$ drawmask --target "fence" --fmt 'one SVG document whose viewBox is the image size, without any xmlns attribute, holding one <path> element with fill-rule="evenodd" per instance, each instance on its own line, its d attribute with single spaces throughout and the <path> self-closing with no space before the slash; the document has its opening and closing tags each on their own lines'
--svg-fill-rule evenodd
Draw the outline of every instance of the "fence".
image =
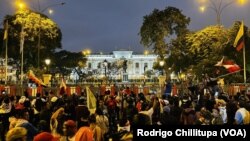
<svg viewBox="0 0 250 141">
<path fill-rule="evenodd" d="M 119 83 L 121 84 L 113 85 L 107 85 L 101 84 L 95 85 L 91 84 L 75 85 L 67 85 L 66 92 L 69 95 L 76 93 L 76 94 L 80 94 L 84 90 L 86 86 L 90 87 L 94 93 L 98 93 L 101 95 L 105 94 L 105 91 L 109 90 L 113 95 L 115 91 L 120 91 L 127 87 L 136 94 L 141 93 L 148 94 L 152 94 L 152 93 L 157 95 L 160 96 L 164 93 L 165 87 L 166 86 L 161 86 L 157 84 L 148 84 L 144 85 L 133 83 Z M 52 92 L 55 94 L 60 94 L 60 87 L 31 87 L 22 87 L 18 85 L 10 85 L 6 86 L 4 85 L 0 85 L 0 87 L 1 95 L 4 90 L 7 94 L 14 95 L 23 95 L 26 90 L 30 96 L 35 96 L 38 92 L 42 94 L 45 94 L 45 92 Z M 244 85 L 246 84 L 232 84 L 228 85 L 224 85 L 223 88 L 224 92 L 228 93 L 230 95 L 234 95 L 237 93 L 243 91 L 241 90 L 246 90 L 247 94 L 250 94 L 250 84 Z M 175 95 L 182 92 L 187 92 L 187 88 L 184 88 L 180 85 L 173 85 L 172 88 L 172 94 Z"/>
</svg>

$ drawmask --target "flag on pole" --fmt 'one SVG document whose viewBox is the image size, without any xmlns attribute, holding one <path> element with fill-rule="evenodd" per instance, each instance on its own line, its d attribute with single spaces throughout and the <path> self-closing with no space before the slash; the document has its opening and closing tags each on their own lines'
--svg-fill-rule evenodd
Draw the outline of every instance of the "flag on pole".
<svg viewBox="0 0 250 141">
<path fill-rule="evenodd" d="M 227 62 L 229 63 L 224 64 L 223 67 L 225 67 L 228 71 L 228 72 L 232 73 L 240 70 L 242 69 L 236 64 L 230 61 Z"/>
<path fill-rule="evenodd" d="M 66 89 L 67 87 L 65 82 L 64 79 L 61 79 L 60 88 L 60 92 L 58 92 L 62 95 L 66 93 Z"/>
<path fill-rule="evenodd" d="M 244 46 L 244 24 L 242 20 L 242 22 L 238 32 L 233 45 L 236 49 L 238 51 L 240 51 Z"/>
<path fill-rule="evenodd" d="M 231 60 L 224 60 L 224 55 L 223 57 L 220 61 L 215 64 L 215 66 L 222 66 L 227 69 L 228 72 L 231 73 L 241 70 L 241 68 L 235 63 Z"/>
<path fill-rule="evenodd" d="M 89 87 L 86 87 L 87 99 L 87 106 L 91 112 L 94 112 L 96 108 L 96 98 L 92 92 Z"/>
<path fill-rule="evenodd" d="M 46 83 L 45 85 L 42 80 L 38 79 L 35 75 L 31 69 L 28 74 L 28 78 L 39 86 L 43 86 L 46 87 Z"/>
<path fill-rule="evenodd" d="M 67 86 L 66 85 L 66 84 L 62 78 L 62 80 L 60 86 L 60 88 L 62 88 L 66 91 Z"/>
<path fill-rule="evenodd" d="M 221 60 L 216 63 L 215 66 L 223 66 L 224 56 L 223 56 Z"/>
</svg>

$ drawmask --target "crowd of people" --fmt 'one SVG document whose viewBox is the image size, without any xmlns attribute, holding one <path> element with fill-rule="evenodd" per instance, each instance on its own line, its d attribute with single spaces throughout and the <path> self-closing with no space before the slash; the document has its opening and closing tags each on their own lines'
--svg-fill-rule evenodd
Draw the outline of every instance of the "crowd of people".
<svg viewBox="0 0 250 141">
<path fill-rule="evenodd" d="M 144 94 L 142 93 L 136 94 L 127 87 L 117 91 L 113 94 L 109 91 L 105 91 L 105 95 L 97 95 L 96 108 L 94 112 L 90 111 L 87 105 L 87 93 L 83 90 L 81 94 L 74 94 L 70 95 L 66 94 L 58 95 L 52 92 L 46 92 L 43 94 L 37 93 L 36 97 L 32 97 L 25 91 L 23 96 L 3 94 L 0 95 L 0 129 L 1 141 L 94 141 L 103 141 L 108 140 L 119 141 L 117 140 L 128 141 L 133 140 L 133 126 L 149 125 L 222 125 L 226 124 L 231 125 L 235 124 L 239 125 L 250 124 L 250 104 L 249 97 L 244 91 L 239 92 L 235 95 L 228 95 L 222 92 L 206 91 L 202 87 L 196 90 L 196 93 L 191 92 L 172 96 L 168 94 L 158 98 L 155 94 Z"/>
</svg>

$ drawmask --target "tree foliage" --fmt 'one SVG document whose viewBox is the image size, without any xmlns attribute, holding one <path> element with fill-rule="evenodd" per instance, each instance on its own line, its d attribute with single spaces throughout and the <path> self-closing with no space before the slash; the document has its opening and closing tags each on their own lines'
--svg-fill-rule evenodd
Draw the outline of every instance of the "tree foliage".
<svg viewBox="0 0 250 141">
<path fill-rule="evenodd" d="M 140 30 L 141 42 L 146 48 L 152 47 L 154 52 L 159 56 L 158 60 L 162 60 L 164 58 L 165 62 L 164 66 L 165 72 L 169 73 L 169 68 L 171 68 L 171 71 L 180 72 L 180 70 L 187 72 L 191 72 L 198 77 L 202 77 L 202 75 L 206 73 L 214 77 L 227 73 L 227 70 L 223 67 L 217 67 L 213 66 L 224 56 L 227 60 L 232 60 L 236 63 L 243 69 L 243 57 L 242 50 L 239 52 L 234 48 L 232 46 L 240 26 L 241 22 L 237 21 L 231 26 L 233 27 L 226 28 L 220 25 L 209 26 L 197 31 L 190 32 L 187 28 L 187 26 L 191 20 L 184 15 L 183 15 L 179 9 L 172 7 L 168 7 L 161 11 L 156 9 L 149 15 L 144 16 L 143 23 Z M 250 45 L 249 38 L 249 31 L 245 25 L 244 35 L 246 54 L 250 54 L 250 48 L 246 48 Z M 243 74 L 237 75 L 226 77 L 229 82 L 238 82 L 242 78 Z M 250 56 L 246 55 L 247 64 L 247 68 L 250 68 L 249 62 Z M 154 69 L 160 69 L 159 62 L 154 65 Z"/>
<path fill-rule="evenodd" d="M 209 26 L 202 29 L 198 31 L 186 34 L 183 39 L 182 35 L 171 42 L 172 47 L 171 54 L 169 58 L 167 58 L 167 63 L 184 68 L 185 71 L 192 69 L 193 73 L 199 77 L 206 73 L 213 77 L 217 77 L 228 72 L 224 67 L 215 67 L 214 65 L 219 61 L 220 61 L 223 56 L 228 60 L 232 60 L 242 68 L 243 68 L 243 56 L 242 51 L 238 52 L 232 45 L 239 29 L 240 23 L 236 21 L 231 28 L 225 28 L 221 26 L 215 25 L 217 26 Z M 235 77 L 230 76 L 226 79 L 231 79 L 230 82 L 236 82 L 243 78 L 238 75 L 234 75 Z M 245 27 L 245 39 L 246 47 L 249 43 L 249 35 Z M 246 48 L 246 53 L 250 52 L 250 48 Z M 250 59 L 250 57 L 246 56 L 247 60 Z M 177 70 L 181 68 L 177 68 Z"/>
<path fill-rule="evenodd" d="M 189 49 L 187 45 L 186 36 L 186 34 L 182 34 L 184 35 L 179 36 L 175 39 L 171 40 L 170 44 L 171 48 L 171 54 L 165 59 L 166 65 L 169 67 L 164 69 L 167 71 L 170 69 L 171 69 L 171 71 L 179 72 L 181 69 L 182 71 L 189 68 L 193 63 L 193 58 L 190 54 Z"/>
<path fill-rule="evenodd" d="M 156 9 L 149 15 L 144 16 L 143 24 L 140 30 L 141 42 L 145 47 L 152 47 L 154 52 L 162 57 L 163 57 L 164 54 L 168 54 L 169 48 L 166 42 L 166 39 L 173 35 L 179 36 L 187 31 L 187 27 L 190 21 L 190 18 L 188 18 L 184 15 L 182 14 L 180 10 L 174 7 L 167 7 L 162 11 Z"/>
<path fill-rule="evenodd" d="M 192 64 L 197 73 L 213 73 L 214 65 L 214 64 L 222 58 L 224 49 L 230 42 L 230 37 L 228 33 L 228 30 L 220 26 L 215 25 L 217 26 L 210 26 L 203 29 L 194 33 L 187 34 L 186 38 L 188 47 L 189 49 L 188 51 L 190 56 L 192 56 Z"/>
<path fill-rule="evenodd" d="M 8 21 L 9 26 L 8 31 L 8 51 L 9 57 L 11 57 L 17 60 L 21 59 L 20 58 L 20 52 L 19 54 L 20 46 L 20 36 L 21 28 L 23 28 L 24 32 L 24 61 L 25 65 L 36 66 L 37 62 L 38 46 L 38 39 L 40 35 L 40 53 L 41 59 L 40 57 L 40 62 L 44 60 L 47 57 L 51 55 L 55 52 L 56 49 L 61 48 L 61 37 L 62 35 L 60 29 L 57 24 L 50 19 L 45 15 L 31 11 L 26 9 L 27 10 L 22 10 L 16 11 L 18 12 L 13 15 L 9 15 L 5 17 L 5 21 Z"/>
<path fill-rule="evenodd" d="M 81 52 L 72 52 L 64 50 L 57 52 L 54 54 L 52 59 L 55 61 L 52 61 L 55 68 L 56 68 L 56 67 L 61 69 L 68 68 L 74 68 L 78 66 L 80 68 L 82 68 L 86 66 L 86 60 L 87 62 L 86 56 L 85 58 Z"/>
</svg>

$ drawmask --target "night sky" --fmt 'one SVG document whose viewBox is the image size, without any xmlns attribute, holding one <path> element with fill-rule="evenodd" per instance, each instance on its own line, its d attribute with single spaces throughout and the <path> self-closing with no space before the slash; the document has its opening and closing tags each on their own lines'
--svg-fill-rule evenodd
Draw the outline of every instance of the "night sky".
<svg viewBox="0 0 250 141">
<path fill-rule="evenodd" d="M 62 49 L 74 52 L 78 52 L 84 49 L 90 49 L 95 53 L 99 52 L 108 53 L 114 50 L 131 50 L 139 53 L 143 52 L 144 48 L 140 43 L 140 38 L 138 34 L 143 22 L 143 16 L 148 15 L 155 9 L 163 10 L 167 6 L 173 6 L 179 8 L 185 16 L 192 18 L 189 27 L 192 31 L 199 30 L 207 26 L 216 24 L 216 12 L 210 8 L 204 13 L 199 12 L 199 6 L 203 0 L 40 0 L 40 5 L 41 9 L 46 9 L 47 6 L 62 2 L 67 3 L 62 6 L 53 6 L 54 13 L 48 16 L 58 24 L 63 34 L 62 45 Z M 222 23 L 226 28 L 232 25 L 235 20 L 244 20 L 246 26 L 250 26 L 250 0 L 244 6 L 240 6 L 234 3 L 224 9 L 222 15 Z M 15 10 L 14 5 L 14 0 L 0 0 L 0 20 L 2 21 L 4 16 L 7 14 L 13 14 Z M 29 2 L 32 9 L 38 9 L 37 0 L 23 0 Z M 224 0 L 225 3 L 232 0 Z M 49 14 L 45 12 L 45 14 Z"/>
</svg>

